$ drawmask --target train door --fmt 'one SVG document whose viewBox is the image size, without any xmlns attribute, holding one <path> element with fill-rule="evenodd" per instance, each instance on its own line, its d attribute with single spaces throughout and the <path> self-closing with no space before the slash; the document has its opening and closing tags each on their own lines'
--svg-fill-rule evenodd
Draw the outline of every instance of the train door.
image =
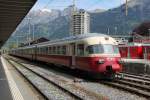
<svg viewBox="0 0 150 100">
<path fill-rule="evenodd" d="M 71 66 L 73 69 L 76 64 L 75 60 L 75 56 L 76 48 L 75 43 L 71 43 L 70 45 L 70 49 L 71 61 Z"/>
</svg>

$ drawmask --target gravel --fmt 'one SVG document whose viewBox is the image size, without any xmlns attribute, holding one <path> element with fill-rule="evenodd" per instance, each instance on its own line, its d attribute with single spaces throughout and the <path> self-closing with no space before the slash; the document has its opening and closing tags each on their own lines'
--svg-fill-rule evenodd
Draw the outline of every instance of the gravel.
<svg viewBox="0 0 150 100">
<path fill-rule="evenodd" d="M 33 70 L 41 75 L 42 75 L 46 78 L 53 81 L 57 84 L 58 84 L 62 87 L 68 90 L 74 94 L 79 96 L 80 97 L 85 100 L 101 100 L 105 98 L 105 97 L 101 95 L 98 93 L 93 92 L 89 91 L 88 92 L 85 88 L 81 88 L 83 87 L 77 85 L 71 80 L 63 77 L 59 75 L 56 75 L 56 73 L 53 73 L 51 72 L 38 67 L 35 68 L 35 66 L 32 66 L 32 68 L 31 66 L 31 64 L 29 68 Z M 25 65 L 27 67 L 28 66 L 28 64 L 22 64 Z"/>
<path fill-rule="evenodd" d="M 113 88 L 99 83 L 90 82 L 86 83 L 83 82 L 79 84 L 82 85 L 82 86 L 87 88 L 92 91 L 94 91 L 103 95 L 107 96 L 109 98 L 107 99 L 114 100 L 148 100 L 146 98 L 135 95 L 130 93 L 124 92 L 124 91 Z"/>
<path fill-rule="evenodd" d="M 10 62 L 16 65 L 18 70 L 22 72 L 24 75 L 25 76 L 29 79 L 32 83 L 33 84 L 44 94 L 45 94 L 48 99 L 51 100 L 74 100 L 74 98 L 73 98 L 69 95 L 68 95 L 63 91 L 59 89 L 55 86 L 52 84 L 51 84 L 43 79 L 43 78 L 37 76 L 36 74 L 32 73 L 26 69 L 17 64 L 13 62 Z"/>
<path fill-rule="evenodd" d="M 80 87 L 84 87 L 84 88 L 97 93 L 98 94 L 108 97 L 108 99 L 113 100 L 146 100 L 146 98 L 142 97 L 140 97 L 136 95 L 129 93 L 128 93 L 124 91 L 113 88 L 106 85 L 101 84 L 97 82 L 79 82 L 81 83 L 76 83 L 82 86 Z M 56 73 L 55 73 L 51 71 L 44 70 L 43 68 L 37 67 L 36 68 L 32 68 L 38 70 L 39 70 L 44 73 L 48 75 L 56 75 Z M 60 73 L 58 74 L 57 72 L 57 75 L 61 77 L 61 80 L 63 77 L 64 79 L 66 75 L 64 75 L 60 76 L 60 74 Z M 67 78 L 65 79 L 71 83 L 72 81 L 72 79 L 70 79 L 71 77 L 69 78 Z M 29 64 L 23 64 L 27 66 Z M 34 65 L 33 67 L 35 67 Z"/>
</svg>

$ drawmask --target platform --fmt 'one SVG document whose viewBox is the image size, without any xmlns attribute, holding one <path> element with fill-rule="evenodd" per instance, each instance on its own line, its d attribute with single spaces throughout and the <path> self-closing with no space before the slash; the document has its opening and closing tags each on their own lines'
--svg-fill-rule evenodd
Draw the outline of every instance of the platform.
<svg viewBox="0 0 150 100">
<path fill-rule="evenodd" d="M 126 73 L 137 74 L 146 75 L 150 75 L 150 60 L 142 59 L 122 59 L 123 63 L 122 62 L 123 67 L 123 71 Z"/>
<path fill-rule="evenodd" d="M 144 59 L 130 59 L 122 58 L 122 61 L 126 63 L 134 63 L 145 64 L 150 65 L 150 60 Z"/>
<path fill-rule="evenodd" d="M 16 70 L 5 58 L 1 57 L 0 58 L 0 100 L 43 100 L 43 98 L 31 84 Z"/>
<path fill-rule="evenodd" d="M 3 68 L 1 60 L 0 61 L 0 98 L 3 100 L 13 100 L 10 89 L 8 83 L 5 73 L 4 68 Z"/>
</svg>

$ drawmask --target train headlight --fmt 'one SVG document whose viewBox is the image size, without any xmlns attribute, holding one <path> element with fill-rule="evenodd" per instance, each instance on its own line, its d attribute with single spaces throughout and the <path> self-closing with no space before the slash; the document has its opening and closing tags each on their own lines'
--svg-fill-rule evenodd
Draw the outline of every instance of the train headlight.
<svg viewBox="0 0 150 100">
<path fill-rule="evenodd" d="M 118 60 L 118 62 L 121 64 L 125 62 L 121 59 Z"/>
<path fill-rule="evenodd" d="M 103 64 L 104 63 L 104 59 L 99 59 L 98 64 Z"/>
</svg>

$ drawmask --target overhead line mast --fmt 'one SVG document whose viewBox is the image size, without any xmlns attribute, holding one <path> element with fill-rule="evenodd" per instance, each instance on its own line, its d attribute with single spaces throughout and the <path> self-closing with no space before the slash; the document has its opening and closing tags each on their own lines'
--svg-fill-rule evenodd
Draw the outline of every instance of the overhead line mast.
<svg viewBox="0 0 150 100">
<path fill-rule="evenodd" d="M 126 0 L 126 8 L 125 13 L 127 17 L 128 15 L 128 0 Z"/>
</svg>

